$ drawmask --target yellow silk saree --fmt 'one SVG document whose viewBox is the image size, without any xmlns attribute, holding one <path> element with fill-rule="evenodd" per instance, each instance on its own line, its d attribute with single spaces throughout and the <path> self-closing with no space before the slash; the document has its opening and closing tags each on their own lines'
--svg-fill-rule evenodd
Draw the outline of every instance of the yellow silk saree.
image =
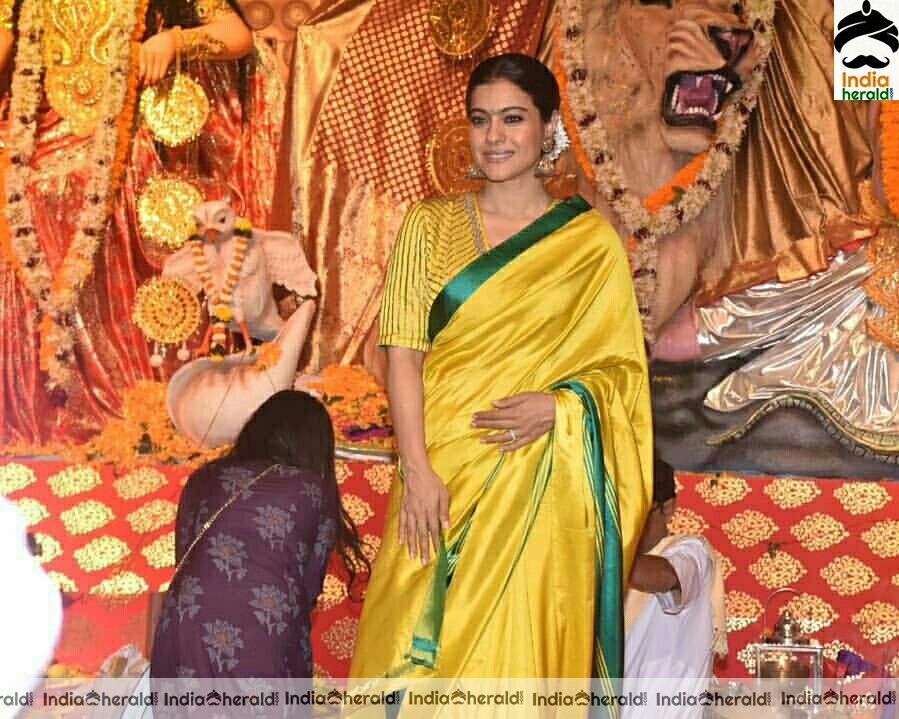
<svg viewBox="0 0 899 719">
<path fill-rule="evenodd" d="M 376 559 L 361 618 L 351 672 L 352 678 L 403 677 L 620 677 L 623 641 L 621 597 L 651 498 L 652 439 L 648 381 L 642 333 L 625 253 L 613 228 L 578 197 L 555 205 L 534 223 L 469 264 L 446 285 L 433 304 L 429 319 L 430 348 L 424 364 L 426 443 L 432 467 L 445 483 L 450 494 L 450 525 L 436 559 L 423 567 L 396 542 L 402 482 L 393 484 L 380 553 Z M 526 391 L 552 392 L 556 399 L 555 428 L 525 448 L 506 453 L 479 441 L 486 432 L 471 428 L 471 416 L 497 399 Z"/>
</svg>

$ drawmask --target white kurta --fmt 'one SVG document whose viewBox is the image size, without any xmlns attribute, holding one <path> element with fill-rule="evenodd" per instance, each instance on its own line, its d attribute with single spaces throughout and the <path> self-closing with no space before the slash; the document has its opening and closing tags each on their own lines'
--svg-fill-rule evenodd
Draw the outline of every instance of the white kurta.
<svg viewBox="0 0 899 719">
<path fill-rule="evenodd" d="M 60 591 L 28 550 L 25 521 L 18 509 L 4 497 L 0 496 L 0 577 L 4 588 L 0 595 L 0 695 L 10 696 L 34 689 L 52 657 L 62 624 L 62 608 Z M 18 713 L 22 707 L 0 703 L 0 719 L 8 719 Z"/>
<path fill-rule="evenodd" d="M 653 551 L 669 561 L 678 577 L 681 590 L 650 595 L 631 589 L 625 597 L 625 617 L 636 616 L 626 629 L 624 682 L 625 692 L 648 692 L 646 705 L 652 708 L 652 719 L 699 719 L 704 708 L 696 703 L 684 704 L 688 697 L 697 697 L 708 688 L 713 656 L 713 616 L 711 592 L 714 575 L 714 563 L 709 545 L 704 538 L 688 536 L 662 540 L 670 543 L 659 552 Z M 645 715 L 646 708 L 632 707 L 621 711 L 621 719 L 633 719 Z M 670 706 L 658 706 L 656 694 L 675 695 Z"/>
</svg>

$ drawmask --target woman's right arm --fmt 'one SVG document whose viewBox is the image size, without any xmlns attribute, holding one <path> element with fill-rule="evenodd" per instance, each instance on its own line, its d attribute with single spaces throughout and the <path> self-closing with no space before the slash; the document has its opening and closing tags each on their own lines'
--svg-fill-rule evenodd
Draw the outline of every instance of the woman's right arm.
<svg viewBox="0 0 899 719">
<path fill-rule="evenodd" d="M 410 558 L 420 557 L 423 565 L 430 561 L 430 546 L 433 541 L 435 554 L 439 546 L 441 529 L 449 526 L 448 506 L 449 494 L 442 480 L 432 469 L 426 452 L 424 425 L 424 394 L 422 372 L 425 352 L 405 347 L 390 346 L 388 350 L 387 389 L 393 425 L 399 451 L 403 483 L 403 495 L 399 518 L 399 543 L 407 544 Z"/>
</svg>

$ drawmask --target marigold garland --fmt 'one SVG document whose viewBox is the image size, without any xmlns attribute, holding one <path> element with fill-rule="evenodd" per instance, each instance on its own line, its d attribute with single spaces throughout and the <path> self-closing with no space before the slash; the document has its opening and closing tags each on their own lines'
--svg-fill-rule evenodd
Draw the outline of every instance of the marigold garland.
<svg viewBox="0 0 899 719">
<path fill-rule="evenodd" d="M 590 95 L 585 55 L 585 36 L 583 0 L 561 0 L 561 21 L 555 35 L 555 64 L 563 100 L 562 112 L 572 143 L 575 158 L 589 179 L 620 218 L 631 234 L 628 245 L 640 311 L 647 337 L 651 340 L 655 330 L 651 307 L 656 285 L 657 241 L 695 218 L 703 211 L 719 188 L 730 167 L 733 155 L 741 144 L 749 117 L 756 104 L 772 43 L 775 0 L 749 0 L 746 5 L 747 23 L 752 30 L 759 50 L 759 61 L 742 87 L 736 91 L 718 120 L 718 131 L 707 151 L 697 156 L 664 186 L 646 198 L 641 198 L 627 187 L 624 171 L 617 162 Z"/>
<path fill-rule="evenodd" d="M 330 365 L 322 370 L 314 377 L 305 379 L 304 385 L 307 390 L 319 396 L 328 409 L 334 424 L 345 440 L 355 445 L 366 445 L 381 449 L 393 449 L 393 440 L 388 403 L 385 391 L 365 368 L 359 365 Z"/>
<path fill-rule="evenodd" d="M 240 217 L 235 220 L 235 233 L 237 237 L 233 245 L 233 253 L 226 274 L 225 285 L 220 288 L 215 286 L 204 250 L 204 241 L 195 231 L 189 239 L 195 269 L 201 280 L 205 292 L 209 315 L 212 326 L 210 339 L 209 358 L 213 361 L 222 361 L 226 353 L 225 343 L 228 335 L 228 324 L 233 318 L 234 314 L 231 305 L 233 298 L 233 291 L 238 281 L 249 241 L 252 236 L 252 226 L 246 218 Z"/>
<path fill-rule="evenodd" d="M 894 216 L 899 217 L 899 104 L 895 101 L 880 101 L 880 131 L 881 171 L 888 208 Z"/>
<path fill-rule="evenodd" d="M 109 419 L 100 434 L 83 444 L 54 443 L 40 444 L 16 443 L 3 448 L 9 455 L 57 455 L 73 463 L 96 463 L 111 464 L 118 470 L 130 470 L 139 466 L 163 463 L 175 463 L 188 467 L 198 466 L 225 453 L 230 447 L 226 446 L 212 450 L 202 450 L 191 440 L 179 434 L 169 419 L 166 401 L 166 383 L 143 380 L 123 391 L 121 417 Z"/>
<path fill-rule="evenodd" d="M 38 107 L 42 96 L 41 80 L 44 70 L 42 46 L 43 24 L 43 0 L 26 0 L 21 9 L 11 97 L 9 142 L 10 164 L 6 171 L 7 213 L 13 263 L 27 289 L 35 300 L 39 324 L 39 363 L 48 374 L 47 388 L 51 390 L 62 389 L 64 398 L 71 379 L 70 366 L 74 350 L 73 319 L 82 286 L 93 270 L 94 258 L 102 239 L 127 156 L 136 96 L 139 44 L 143 36 L 148 0 L 119 3 L 114 6 L 108 49 L 112 64 L 100 118 L 93 134 L 93 148 L 96 160 L 85 189 L 83 206 L 76 225 L 76 232 L 58 272 L 53 277 L 37 236 L 31 207 L 26 190 L 32 175 L 30 164 L 35 149 Z"/>
</svg>

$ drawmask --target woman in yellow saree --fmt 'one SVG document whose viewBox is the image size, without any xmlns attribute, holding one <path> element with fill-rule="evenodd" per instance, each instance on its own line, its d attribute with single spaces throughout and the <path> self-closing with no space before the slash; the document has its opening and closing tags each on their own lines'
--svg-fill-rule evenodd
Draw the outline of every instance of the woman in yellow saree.
<svg viewBox="0 0 899 719">
<path fill-rule="evenodd" d="M 471 75 L 467 100 L 473 158 L 486 182 L 479 193 L 421 201 L 408 212 L 392 253 L 381 317 L 381 344 L 388 346 L 388 391 L 400 455 L 400 480 L 393 484 L 382 543 L 364 604 L 351 671 L 351 677 L 600 677 L 620 677 L 623 645 L 621 597 L 651 497 L 652 444 L 648 381 L 642 332 L 625 252 L 613 228 L 580 197 L 554 203 L 542 186 L 558 123 L 558 90 L 551 72 L 531 57 L 505 54 L 485 61 Z"/>
</svg>

